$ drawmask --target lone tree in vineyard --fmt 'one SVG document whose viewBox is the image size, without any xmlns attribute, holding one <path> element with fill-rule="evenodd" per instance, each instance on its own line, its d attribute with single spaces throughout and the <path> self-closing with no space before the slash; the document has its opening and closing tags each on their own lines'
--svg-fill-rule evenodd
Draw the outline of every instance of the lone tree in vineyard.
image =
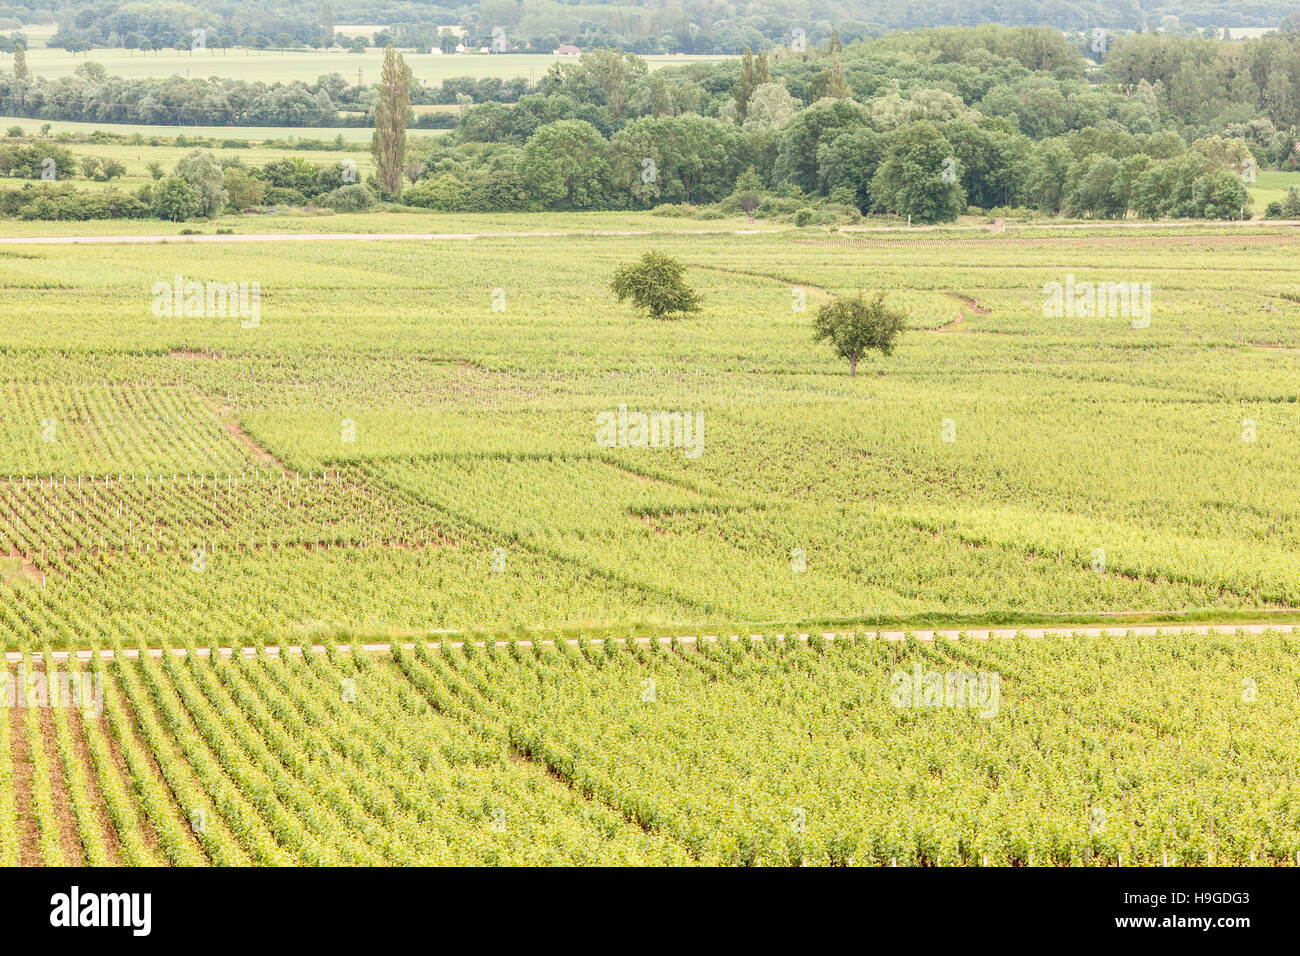
<svg viewBox="0 0 1300 956">
<path fill-rule="evenodd" d="M 676 313 L 696 312 L 700 310 L 701 297 L 686 285 L 683 277 L 685 268 L 681 262 L 656 250 L 650 250 L 639 260 L 615 271 L 611 288 L 620 303 L 630 297 L 634 305 L 654 318 L 663 318 Z"/>
<path fill-rule="evenodd" d="M 869 350 L 876 349 L 886 356 L 892 354 L 897 337 L 901 331 L 906 318 L 903 312 L 889 308 L 885 302 L 885 292 L 880 292 L 871 300 L 866 299 L 860 294 L 849 297 L 841 297 L 820 307 L 815 315 L 815 341 L 829 341 L 839 356 L 849 361 L 851 378 L 855 376 L 859 359 Z"/>
<path fill-rule="evenodd" d="M 382 189 L 389 195 L 395 197 L 400 195 L 405 154 L 406 127 L 410 106 L 410 72 L 402 57 L 390 45 L 386 47 L 378 98 L 375 110 L 375 127 L 372 143 L 378 181 Z"/>
</svg>

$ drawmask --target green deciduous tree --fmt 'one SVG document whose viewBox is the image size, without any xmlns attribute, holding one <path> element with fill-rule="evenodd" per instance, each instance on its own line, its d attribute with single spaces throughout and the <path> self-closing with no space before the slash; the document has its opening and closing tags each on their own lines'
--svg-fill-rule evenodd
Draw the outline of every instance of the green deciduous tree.
<svg viewBox="0 0 1300 956">
<path fill-rule="evenodd" d="M 821 143 L 831 141 L 846 130 L 867 126 L 870 120 L 865 109 L 852 101 L 825 99 L 804 110 L 792 119 L 782 132 L 777 156 L 775 179 L 791 181 L 806 193 L 815 193 L 818 189 L 818 149 Z"/>
<path fill-rule="evenodd" d="M 799 110 L 799 101 L 792 96 L 781 81 L 763 83 L 755 89 L 749 99 L 743 125 L 746 132 L 758 130 L 774 130 L 781 129 L 792 120 Z"/>
<path fill-rule="evenodd" d="M 845 187 L 853 193 L 854 202 L 861 211 L 866 212 L 871 207 L 870 186 L 885 150 L 885 141 L 882 135 L 867 127 L 863 127 L 845 132 L 831 141 L 822 143 L 818 151 L 819 187 L 826 193 Z"/>
<path fill-rule="evenodd" d="M 183 179 L 178 176 L 171 176 L 153 187 L 151 201 L 152 211 L 160 218 L 175 222 L 187 220 L 198 214 L 202 204 L 200 194 Z"/>
<path fill-rule="evenodd" d="M 200 206 L 196 214 L 211 218 L 223 210 L 227 201 L 223 172 L 219 163 L 213 154 L 205 150 L 195 149 L 190 152 L 177 163 L 175 174 L 187 183 L 198 194 Z"/>
<path fill-rule="evenodd" d="M 608 145 L 597 129 L 588 122 L 580 120 L 564 120 L 543 126 L 526 143 L 519 169 L 520 176 L 532 197 L 544 204 L 556 204 L 571 208 L 591 208 L 599 205 L 603 197 L 603 184 L 608 172 Z"/>
<path fill-rule="evenodd" d="M 884 292 L 879 292 L 872 298 L 865 298 L 861 293 L 851 296 L 841 296 L 819 308 L 814 318 L 814 341 L 829 341 L 839 356 L 849 361 L 851 377 L 855 376 L 858 362 L 870 350 L 876 350 L 887 356 L 892 353 L 906 319 L 904 312 L 889 307 Z"/>
<path fill-rule="evenodd" d="M 955 160 L 953 148 L 931 123 L 922 120 L 902 128 L 894 136 L 888 153 L 873 177 L 870 192 L 874 206 L 911 218 L 916 223 L 931 223 L 953 221 L 965 208 L 964 194 L 960 182 L 960 168 Z"/>
<path fill-rule="evenodd" d="M 16 101 L 20 107 L 25 106 L 25 93 L 30 75 L 30 71 L 27 65 L 24 45 L 20 42 L 14 45 L 13 58 L 14 92 Z"/>
<path fill-rule="evenodd" d="M 630 298 L 634 305 L 655 319 L 700 311 L 702 298 L 686 284 L 684 277 L 685 266 L 677 260 L 657 250 L 652 250 L 642 255 L 642 259 L 616 270 L 610 287 L 620 303 Z"/>
<path fill-rule="evenodd" d="M 755 77 L 753 53 L 748 45 L 743 48 L 740 75 L 733 92 L 736 122 L 742 125 L 747 117 L 748 102 L 758 85 Z"/>
</svg>

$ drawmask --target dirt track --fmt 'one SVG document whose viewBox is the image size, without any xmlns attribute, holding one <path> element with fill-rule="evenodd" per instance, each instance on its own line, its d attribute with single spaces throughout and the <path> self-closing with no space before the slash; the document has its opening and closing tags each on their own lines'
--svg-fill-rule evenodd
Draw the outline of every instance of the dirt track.
<svg viewBox="0 0 1300 956">
<path fill-rule="evenodd" d="M 886 640 L 903 640 L 908 633 L 923 641 L 939 638 L 957 640 L 964 634 L 968 640 L 1007 639 L 1021 635 L 1030 638 L 1070 635 L 1097 637 L 1126 635 L 1151 636 L 1158 634 L 1261 634 L 1271 630 L 1283 633 L 1300 633 L 1300 624 L 1294 623 L 1256 624 L 1195 625 L 1159 625 L 1004 628 L 982 628 L 931 630 L 895 630 L 861 631 L 864 636 Z M 683 644 L 740 638 L 741 634 L 676 636 L 676 640 Z M 387 653 L 392 646 L 389 642 L 359 644 L 360 649 L 369 653 Z M 66 659 L 71 652 L 81 660 L 90 660 L 91 651 L 85 649 L 74 651 L 52 651 L 55 660 Z M 426 642 L 429 648 L 439 648 L 444 643 L 451 647 L 463 647 L 464 639 L 431 640 Z M 637 644 L 646 645 L 656 640 L 665 645 L 675 638 L 670 636 L 648 637 L 636 637 Z M 851 638 L 855 632 L 825 631 L 819 633 L 828 640 Z M 22 652 L 7 652 L 6 657 L 11 663 L 22 659 Z M 279 646 L 266 646 L 268 656 L 279 657 Z M 129 658 L 139 657 L 139 649 L 127 648 L 124 654 Z M 807 641 L 811 632 L 800 632 L 788 636 Z M 221 647 L 220 656 L 229 657 L 233 653 L 231 647 Z M 105 659 L 112 659 L 113 651 L 104 648 L 99 654 Z M 209 648 L 198 648 L 198 657 L 210 657 Z M 254 648 L 246 647 L 241 649 L 244 656 L 254 656 Z M 173 647 L 172 652 L 178 656 L 186 656 L 187 650 Z M 605 638 L 591 638 L 591 645 L 603 645 Z M 299 653 L 302 649 L 297 645 L 289 645 L 289 653 Z M 163 652 L 156 648 L 149 651 L 152 657 L 161 657 Z M 520 646 L 531 647 L 533 640 L 518 640 Z M 403 648 L 414 649 L 416 642 L 401 642 Z M 568 646 L 578 646 L 578 639 L 565 639 Z M 749 634 L 750 640 L 761 640 L 765 635 Z M 314 650 L 325 651 L 324 645 L 312 644 Z M 544 645 L 555 643 L 547 637 L 539 642 Z M 482 647 L 486 641 L 474 640 L 471 644 Z M 339 644 L 340 651 L 348 652 L 348 645 Z M 498 645 L 505 646 L 506 642 L 496 641 Z"/>
<path fill-rule="evenodd" d="M 464 233 L 264 233 L 208 235 L 132 235 L 0 237 L 0 245 L 212 243 L 319 241 L 453 241 L 500 238 L 620 237 L 661 235 L 664 230 L 582 231 L 560 231 L 486 232 Z M 1197 221 L 1195 222 L 1131 222 L 1045 223 L 1008 225 L 1006 233 L 1000 234 L 1000 241 L 1015 240 L 1013 233 L 1023 230 L 1160 229 L 1198 227 L 1237 228 L 1300 226 L 1300 220 Z M 917 233 L 943 231 L 988 232 L 986 224 L 894 226 L 846 226 L 839 231 L 840 242 L 851 236 L 866 233 Z M 689 237 L 695 235 L 762 235 L 788 231 L 782 228 L 755 228 L 751 229 L 709 229 L 677 232 L 673 234 Z M 1229 241 L 1238 241 L 1233 237 L 1221 237 Z M 1177 240 L 1183 236 L 1164 237 Z"/>
</svg>

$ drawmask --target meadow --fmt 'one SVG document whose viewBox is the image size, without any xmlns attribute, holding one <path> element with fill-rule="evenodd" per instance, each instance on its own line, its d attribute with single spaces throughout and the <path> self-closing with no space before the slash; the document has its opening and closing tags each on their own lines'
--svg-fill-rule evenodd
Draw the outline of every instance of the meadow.
<svg viewBox="0 0 1300 956">
<path fill-rule="evenodd" d="M 10 707 L 0 741 L 0 861 L 146 864 L 578 863 L 948 865 L 1294 864 L 1300 844 L 1294 765 L 1300 671 L 1294 632 L 1179 634 L 1187 623 L 1300 619 L 1300 297 L 1294 228 L 1253 226 L 837 232 L 618 214 L 491 216 L 265 216 L 275 229 L 482 234 L 478 239 L 0 244 L 0 408 L 0 631 L 11 676 L 87 668 L 103 689 L 97 708 Z M 812 312 L 831 295 L 884 288 L 909 317 L 897 351 L 864 361 L 856 376 L 812 337 Z M 612 271 L 653 247 L 677 255 L 705 304 L 698 315 L 658 322 L 612 300 Z M 1149 311 L 1053 314 L 1050 283 L 1146 283 Z M 873 631 L 937 626 L 1051 625 L 1061 632 L 1044 638 L 885 640 Z M 601 420 L 666 415 L 660 443 L 601 440 Z M 910 675 L 977 681 L 979 701 L 896 693 Z M 1070 625 L 1167 621 L 1163 636 L 1071 637 Z M 188 283 L 248 286 L 242 309 L 185 289 Z M 56 236 L 72 225 L 20 223 L 7 230 Z"/>
<path fill-rule="evenodd" d="M 26 136 L 37 135 L 45 125 L 49 125 L 53 134 L 65 133 L 85 135 L 100 131 L 127 136 L 138 134 L 145 137 L 174 137 L 180 135 L 242 140 L 259 143 L 269 139 L 327 140 L 332 141 L 341 135 L 345 142 L 361 144 L 360 148 L 367 149 L 373 132 L 370 127 L 281 127 L 259 126 L 254 127 L 96 123 L 35 119 L 28 117 L 0 117 L 0 124 L 6 129 L 16 125 L 23 129 Z M 439 135 L 445 132 L 440 130 L 412 130 L 412 139 L 427 135 Z M 148 147 L 152 150 L 167 147 Z"/>
<path fill-rule="evenodd" d="M 1300 172 L 1286 171 L 1263 171 L 1258 174 L 1256 181 L 1249 188 L 1256 218 L 1262 218 L 1265 207 L 1271 202 L 1281 202 L 1289 189 L 1293 187 L 1300 187 Z"/>
</svg>

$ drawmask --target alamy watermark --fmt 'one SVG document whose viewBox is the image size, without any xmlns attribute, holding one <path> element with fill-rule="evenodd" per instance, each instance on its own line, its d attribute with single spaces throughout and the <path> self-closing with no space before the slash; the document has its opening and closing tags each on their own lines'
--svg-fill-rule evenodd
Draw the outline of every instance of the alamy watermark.
<svg viewBox="0 0 1300 956">
<path fill-rule="evenodd" d="M 50 899 L 51 911 L 49 921 L 53 928 L 119 928 L 130 929 L 134 937 L 149 937 L 151 929 L 152 894 L 147 892 L 98 893 L 82 892 L 78 885 L 72 885 L 68 892 L 53 894 Z"/>
<path fill-rule="evenodd" d="M 1076 281 L 1073 273 L 1068 273 L 1064 284 L 1055 281 L 1044 284 L 1043 291 L 1045 298 L 1042 309 L 1044 316 L 1060 318 L 1092 317 L 1129 318 L 1134 329 L 1150 327 L 1152 291 L 1150 282 L 1111 283 L 1107 282 Z"/>
<path fill-rule="evenodd" d="M 996 672 L 975 671 L 925 672 L 918 661 L 911 672 L 897 671 L 891 676 L 891 701 L 895 707 L 940 708 L 970 708 L 979 712 L 979 716 L 986 719 L 997 716 L 1000 704 L 1000 675 Z"/>
<path fill-rule="evenodd" d="M 89 717 L 99 718 L 103 711 L 104 703 L 102 674 L 97 673 L 73 672 L 58 670 L 51 675 L 42 670 L 28 670 L 21 661 L 13 674 L 0 669 L 0 706 L 8 709 L 25 707 L 46 708 L 76 708 Z"/>
<path fill-rule="evenodd" d="M 595 438 L 598 446 L 604 448 L 681 448 L 686 458 L 698 458 L 703 452 L 703 412 L 629 412 L 626 404 L 620 404 L 618 410 L 597 413 Z"/>
<path fill-rule="evenodd" d="M 196 280 L 186 280 L 182 274 L 176 274 L 172 282 L 162 281 L 153 284 L 150 292 L 153 296 L 152 313 L 157 318 L 196 317 L 211 318 L 240 317 L 242 328 L 256 328 L 260 322 L 260 282 L 200 282 Z"/>
</svg>

